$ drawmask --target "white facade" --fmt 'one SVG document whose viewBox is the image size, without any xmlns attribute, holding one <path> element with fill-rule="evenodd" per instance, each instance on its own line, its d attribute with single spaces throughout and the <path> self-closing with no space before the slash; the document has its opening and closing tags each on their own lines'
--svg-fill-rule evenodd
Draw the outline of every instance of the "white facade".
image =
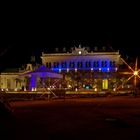
<svg viewBox="0 0 140 140">
<path fill-rule="evenodd" d="M 23 82 L 21 82 L 17 81 L 17 77 L 19 76 L 19 73 L 1 73 L 0 78 L 0 88 L 6 90 L 13 89 L 17 90 L 15 89 L 21 89 L 23 85 Z"/>
<path fill-rule="evenodd" d="M 117 69 L 121 62 L 120 60 L 120 56 L 119 51 L 113 52 L 89 52 L 84 48 L 80 48 L 82 47 L 77 48 L 75 47 L 72 51 L 71 53 L 54 53 L 52 54 L 42 53 L 42 58 L 41 56 L 42 62 L 42 64 L 46 66 L 49 69 L 59 71 L 59 69 L 64 70 L 68 70 L 66 69 L 73 70 L 73 69 L 86 70 L 90 69 L 97 70 L 102 69 L 107 71 L 108 69 L 113 70 Z"/>
</svg>

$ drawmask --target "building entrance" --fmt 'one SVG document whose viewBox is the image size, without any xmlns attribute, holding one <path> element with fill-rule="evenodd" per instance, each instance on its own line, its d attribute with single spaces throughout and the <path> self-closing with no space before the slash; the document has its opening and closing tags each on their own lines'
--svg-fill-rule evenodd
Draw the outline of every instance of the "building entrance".
<svg viewBox="0 0 140 140">
<path fill-rule="evenodd" d="M 102 89 L 108 89 L 108 79 L 103 79 L 102 82 Z"/>
</svg>

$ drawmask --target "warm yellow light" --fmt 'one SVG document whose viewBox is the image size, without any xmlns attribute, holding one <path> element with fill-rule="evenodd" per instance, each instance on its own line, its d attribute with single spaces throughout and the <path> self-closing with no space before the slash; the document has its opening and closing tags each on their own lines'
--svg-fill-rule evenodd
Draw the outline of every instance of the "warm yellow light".
<svg viewBox="0 0 140 140">
<path fill-rule="evenodd" d="M 95 88 L 94 91 L 97 91 L 97 88 Z"/>
<path fill-rule="evenodd" d="M 116 91 L 116 88 L 114 88 L 113 91 Z"/>
<path fill-rule="evenodd" d="M 83 52 L 79 51 L 79 53 L 78 51 L 79 55 Z"/>
<path fill-rule="evenodd" d="M 134 71 L 134 73 L 133 73 L 135 76 L 138 75 L 138 71 Z"/>
</svg>

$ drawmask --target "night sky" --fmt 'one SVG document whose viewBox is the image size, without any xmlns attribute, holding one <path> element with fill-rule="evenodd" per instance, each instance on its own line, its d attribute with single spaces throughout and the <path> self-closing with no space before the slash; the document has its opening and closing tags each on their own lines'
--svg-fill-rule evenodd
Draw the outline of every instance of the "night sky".
<svg viewBox="0 0 140 140">
<path fill-rule="evenodd" d="M 85 12 L 84 7 L 76 7 L 78 12 L 66 12 L 62 11 L 62 13 L 58 11 L 50 14 L 45 14 L 34 12 L 36 13 L 29 12 L 28 14 L 20 13 L 16 12 L 11 14 L 11 10 L 3 19 L 2 22 L 2 26 L 0 46 L 0 72 L 6 68 L 17 67 L 21 67 L 21 65 L 29 62 L 31 55 L 35 55 L 40 56 L 42 51 L 46 51 L 50 50 L 53 51 L 57 46 L 60 50 L 64 47 L 69 48 L 80 45 L 84 46 L 88 46 L 92 49 L 95 45 L 100 47 L 105 46 L 114 48 L 116 50 L 120 50 L 121 55 L 124 57 L 130 57 L 134 58 L 140 54 L 139 47 L 140 47 L 139 36 L 139 28 L 137 20 L 133 19 L 133 22 L 130 23 L 129 21 L 133 16 L 125 16 L 125 19 L 121 12 L 121 16 L 122 15 L 120 19 L 115 18 L 114 12 L 110 14 L 111 9 L 108 9 L 109 13 L 105 12 L 98 13 L 101 11 L 96 9 L 93 11 L 89 8 L 88 12 Z M 50 13 L 50 11 L 47 12 Z"/>
</svg>

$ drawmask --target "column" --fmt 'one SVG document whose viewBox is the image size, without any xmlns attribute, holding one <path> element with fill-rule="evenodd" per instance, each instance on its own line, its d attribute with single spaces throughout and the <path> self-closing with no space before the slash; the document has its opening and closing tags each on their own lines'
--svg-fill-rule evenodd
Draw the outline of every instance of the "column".
<svg viewBox="0 0 140 140">
<path fill-rule="evenodd" d="M 32 74 L 31 77 L 29 87 L 30 90 L 34 90 L 36 88 L 37 84 L 37 76 Z"/>
</svg>

